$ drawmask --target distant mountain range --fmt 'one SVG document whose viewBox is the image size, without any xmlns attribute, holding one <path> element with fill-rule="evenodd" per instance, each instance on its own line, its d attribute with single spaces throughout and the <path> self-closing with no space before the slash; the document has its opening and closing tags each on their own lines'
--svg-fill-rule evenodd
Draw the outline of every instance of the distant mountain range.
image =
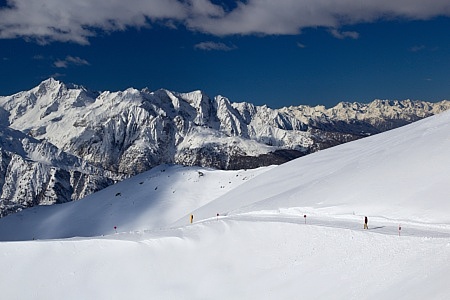
<svg viewBox="0 0 450 300">
<path fill-rule="evenodd" d="M 282 163 L 316 151 L 398 127 L 441 112 L 450 108 L 450 100 L 434 103 L 406 100 L 401 101 L 377 100 L 367 104 L 355 103 L 341 103 L 328 109 L 323 106 L 294 106 L 277 109 L 245 103 L 234 103 L 222 96 L 210 98 L 202 92 L 180 93 L 163 90 L 156 91 L 129 89 L 117 92 L 93 92 L 81 86 L 65 84 L 50 77 L 31 90 L 0 98 L 0 212 L 1 216 L 35 205 L 47 205 L 80 199 L 109 185 L 162 164 L 194 165 L 224 169 L 243 169 Z"/>
</svg>

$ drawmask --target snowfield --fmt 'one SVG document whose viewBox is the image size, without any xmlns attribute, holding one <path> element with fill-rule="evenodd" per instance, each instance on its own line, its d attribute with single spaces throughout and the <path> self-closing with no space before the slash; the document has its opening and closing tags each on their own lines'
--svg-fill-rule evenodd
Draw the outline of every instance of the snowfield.
<svg viewBox="0 0 450 300">
<path fill-rule="evenodd" d="M 335 299 L 450 299 L 450 154 L 450 111 L 398 129 L 315 153 L 279 166 L 253 170 L 225 171 L 191 167 L 162 166 L 129 179 L 76 202 L 46 207 L 40 206 L 0 219 L 0 288 L 4 299 Z M 364 215 L 369 217 L 369 230 L 363 230 Z M 191 214 L 195 216 L 193 224 L 188 221 Z"/>
<path fill-rule="evenodd" d="M 135 233 L 123 233 L 101 238 L 18 242 L 1 244 L 1 278 L 2 296 L 6 299 L 299 299 L 449 299 L 449 280 L 450 238 L 402 237 L 344 229 L 280 222 L 246 222 L 224 219 L 174 229 Z"/>
</svg>

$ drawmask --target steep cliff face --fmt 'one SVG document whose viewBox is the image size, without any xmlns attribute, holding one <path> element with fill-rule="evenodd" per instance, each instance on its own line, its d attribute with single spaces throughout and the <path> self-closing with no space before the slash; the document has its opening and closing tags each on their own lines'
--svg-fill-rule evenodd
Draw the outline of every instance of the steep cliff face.
<svg viewBox="0 0 450 300">
<path fill-rule="evenodd" d="M 162 163 L 206 166 L 224 169 L 241 169 L 281 163 L 315 151 L 394 128 L 443 111 L 450 108 L 450 101 L 431 103 L 407 100 L 401 101 L 377 100 L 367 104 L 353 103 L 341 103 L 333 108 L 300 106 L 277 109 L 245 103 L 234 103 L 222 96 L 210 98 L 202 92 L 178 93 L 165 90 L 154 91 L 130 89 L 116 92 L 92 92 L 80 86 L 68 85 L 53 79 L 48 79 L 33 89 L 5 97 L 0 97 L 0 124 L 3 133 L 1 137 L 0 186 L 3 206 L 13 203 L 24 207 L 39 204 L 49 204 L 75 200 L 125 177 L 135 175 Z"/>
</svg>

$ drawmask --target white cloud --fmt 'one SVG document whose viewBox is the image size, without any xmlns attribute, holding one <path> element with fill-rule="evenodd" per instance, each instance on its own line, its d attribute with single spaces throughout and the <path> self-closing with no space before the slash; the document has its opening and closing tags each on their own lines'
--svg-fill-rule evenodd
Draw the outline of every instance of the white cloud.
<svg viewBox="0 0 450 300">
<path fill-rule="evenodd" d="M 118 0 L 100 1 L 82 0 L 72 1 L 50 0 L 15 0 L 13 8 L 0 9 L 0 38 L 14 38 L 21 37 L 34 39 L 43 44 L 54 41 L 71 42 L 82 44 L 89 44 L 88 39 L 96 34 L 96 30 L 111 31 L 124 30 L 130 27 L 143 27 L 148 26 L 149 22 L 168 19 L 180 21 L 187 18 L 189 9 L 194 10 L 199 10 L 198 5 L 189 6 L 176 0 Z"/>
<path fill-rule="evenodd" d="M 11 7 L 0 8 L 0 38 L 21 38 L 32 39 L 44 44 L 55 41 L 89 44 L 89 38 L 96 35 L 99 30 L 108 32 L 124 30 L 130 27 L 140 28 L 147 27 L 155 22 L 169 25 L 173 28 L 182 24 L 192 30 L 219 36 L 234 34 L 299 34 L 303 28 L 314 27 L 322 27 L 338 29 L 342 26 L 365 22 L 373 22 L 380 19 L 426 19 L 438 16 L 450 16 L 450 1 L 446 0 L 375 0 L 279 0 L 275 1 L 263 0 L 238 1 L 235 7 L 227 9 L 208 0 L 100 0 L 96 1 L 86 0 L 69 1 L 53 0 L 10 0 Z M 335 31 L 346 37 L 355 38 L 356 33 Z"/>
<path fill-rule="evenodd" d="M 202 42 L 195 45 L 194 48 L 197 49 L 209 51 L 213 50 L 224 51 L 228 51 L 235 50 L 236 48 L 236 46 L 229 46 L 223 43 L 218 43 L 209 41 L 207 42 Z"/>
<path fill-rule="evenodd" d="M 189 3 L 189 10 L 191 15 L 195 17 L 196 16 L 201 16 L 199 17 L 205 16 L 217 18 L 218 17 L 223 17 L 224 15 L 224 11 L 222 7 L 217 5 L 215 5 L 208 0 L 190 0 Z"/>
<path fill-rule="evenodd" d="M 261 0 L 250 0 L 243 2 L 239 2 L 236 8 L 220 18 L 199 18 L 186 20 L 189 27 L 197 30 L 217 35 L 240 34 L 299 34 L 303 28 L 314 27 L 321 27 L 338 28 L 344 25 L 349 25 L 359 23 L 371 22 L 381 19 L 392 19 L 396 18 L 411 19 L 426 19 L 441 15 L 450 16 L 450 2 L 446 0 L 432 0 L 428 1 L 418 0 L 378 0 L 374 1 L 366 0 L 302 0 L 279 0 L 275 1 Z"/>
<path fill-rule="evenodd" d="M 58 68 L 68 68 L 69 65 L 74 65 L 78 66 L 85 65 L 90 65 L 88 61 L 79 57 L 67 56 L 65 59 L 61 60 L 59 59 L 54 62 L 54 66 Z"/>
</svg>

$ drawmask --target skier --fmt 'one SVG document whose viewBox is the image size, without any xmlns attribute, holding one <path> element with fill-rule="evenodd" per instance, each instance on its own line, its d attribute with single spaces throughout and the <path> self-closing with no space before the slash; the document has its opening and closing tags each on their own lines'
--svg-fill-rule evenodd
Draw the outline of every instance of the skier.
<svg viewBox="0 0 450 300">
<path fill-rule="evenodd" d="M 368 218 L 369 217 L 365 216 L 364 225 L 364 229 L 368 229 Z"/>
</svg>

